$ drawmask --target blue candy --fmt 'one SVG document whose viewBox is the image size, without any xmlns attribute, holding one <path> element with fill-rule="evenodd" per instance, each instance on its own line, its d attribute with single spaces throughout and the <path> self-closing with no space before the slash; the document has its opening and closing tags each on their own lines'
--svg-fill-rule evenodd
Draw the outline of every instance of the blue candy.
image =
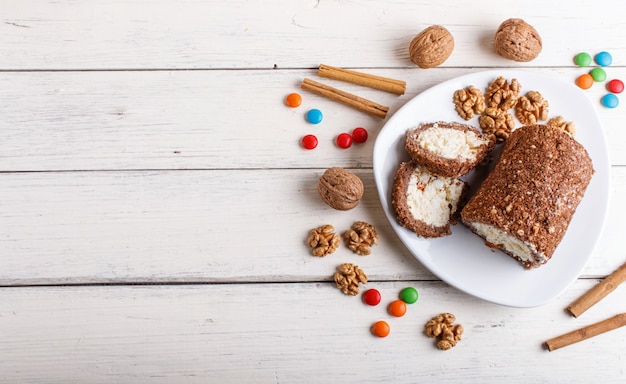
<svg viewBox="0 0 626 384">
<path fill-rule="evenodd" d="M 595 55 L 594 59 L 597 64 L 603 67 L 610 66 L 612 63 L 612 57 L 608 52 L 604 51 L 601 52 Z"/>
<path fill-rule="evenodd" d="M 312 124 L 318 124 L 322 121 L 323 117 L 323 115 L 321 111 L 317 109 L 312 109 L 307 112 L 306 117 L 307 121 L 311 123 Z"/>
<path fill-rule="evenodd" d="M 602 97 L 601 101 L 602 105 L 608 108 L 614 108 L 618 106 L 619 104 L 619 100 L 617 96 L 613 94 L 606 94 L 606 95 Z"/>
</svg>

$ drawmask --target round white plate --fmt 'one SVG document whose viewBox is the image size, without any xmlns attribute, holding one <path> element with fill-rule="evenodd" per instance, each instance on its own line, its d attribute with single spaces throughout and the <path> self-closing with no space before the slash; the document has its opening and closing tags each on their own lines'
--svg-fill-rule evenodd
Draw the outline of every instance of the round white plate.
<svg viewBox="0 0 626 384">
<path fill-rule="evenodd" d="M 376 184 L 382 206 L 391 225 L 410 252 L 427 268 L 445 282 L 471 295 L 498 304 L 517 307 L 533 307 L 547 303 L 567 288 L 579 275 L 591 256 L 603 228 L 607 211 L 610 167 L 605 134 L 593 105 L 584 92 L 575 86 L 545 75 L 515 70 L 498 70 L 481 72 L 462 76 L 439 84 L 414 97 L 392 116 L 379 133 L 374 146 L 373 165 Z M 562 241 L 547 264 L 531 270 L 526 270 L 516 261 L 499 250 L 493 250 L 486 246 L 483 240 L 460 223 L 452 227 L 452 235 L 434 239 L 417 238 L 416 234 L 399 225 L 391 201 L 391 192 L 395 174 L 401 162 L 410 159 L 403 148 L 405 131 L 422 123 L 441 121 L 453 121 L 464 122 L 455 111 L 452 99 L 455 90 L 473 85 L 484 91 L 489 83 L 499 76 L 519 79 L 522 95 L 531 90 L 539 91 L 549 102 L 549 117 L 561 115 L 568 121 L 574 121 L 576 125 L 576 139 L 585 146 L 593 162 L 595 173 Z M 478 127 L 477 116 L 468 122 Z M 522 125 L 516 120 L 517 126 Z"/>
</svg>

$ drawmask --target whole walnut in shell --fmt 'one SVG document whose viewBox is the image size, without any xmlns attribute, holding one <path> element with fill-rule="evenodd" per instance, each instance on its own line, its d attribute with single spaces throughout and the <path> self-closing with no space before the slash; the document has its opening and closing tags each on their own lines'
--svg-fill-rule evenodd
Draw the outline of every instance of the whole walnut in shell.
<svg viewBox="0 0 626 384">
<path fill-rule="evenodd" d="M 349 210 L 357 206 L 364 193 L 364 187 L 360 178 L 351 172 L 339 167 L 333 167 L 326 170 L 319 180 L 317 187 L 318 192 L 322 200 L 331 207 L 338 210 Z"/>
<path fill-rule="evenodd" d="M 495 35 L 494 46 L 497 53 L 503 57 L 508 59 L 520 62 L 529 62 L 536 58 L 540 53 L 542 49 L 542 41 L 540 35 L 532 26 L 521 19 L 516 18 L 512 18 L 502 22 Z"/>
<path fill-rule="evenodd" d="M 411 42 L 409 48 L 409 54 L 412 62 L 421 68 L 433 68 L 445 62 L 451 54 L 454 48 L 454 39 L 451 33 L 444 27 L 438 25 L 434 25 L 425 29 L 415 36 Z"/>
</svg>

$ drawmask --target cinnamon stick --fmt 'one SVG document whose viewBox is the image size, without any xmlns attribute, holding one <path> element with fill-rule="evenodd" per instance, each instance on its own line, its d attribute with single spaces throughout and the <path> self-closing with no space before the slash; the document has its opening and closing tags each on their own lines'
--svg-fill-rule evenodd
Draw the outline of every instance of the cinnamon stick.
<svg viewBox="0 0 626 384">
<path fill-rule="evenodd" d="M 364 73 L 331 66 L 323 64 L 320 64 L 318 71 L 318 75 L 321 77 L 348 82 L 401 95 L 405 94 L 406 88 L 406 82 L 389 78 Z"/>
<path fill-rule="evenodd" d="M 621 313 L 605 320 L 599 322 L 562 335 L 546 341 L 545 344 L 550 352 L 551 351 L 579 342 L 626 325 L 626 313 Z"/>
<path fill-rule="evenodd" d="M 578 317 L 588 309 L 617 288 L 622 282 L 626 281 L 626 263 L 625 263 L 610 275 L 596 285 L 582 296 L 573 302 L 567 309 L 574 317 Z"/>
<path fill-rule="evenodd" d="M 352 94 L 314 81 L 306 78 L 301 82 L 301 88 L 327 98 L 331 100 L 339 102 L 356 109 L 384 119 L 388 111 L 388 107 L 378 104 L 374 102 Z"/>
</svg>

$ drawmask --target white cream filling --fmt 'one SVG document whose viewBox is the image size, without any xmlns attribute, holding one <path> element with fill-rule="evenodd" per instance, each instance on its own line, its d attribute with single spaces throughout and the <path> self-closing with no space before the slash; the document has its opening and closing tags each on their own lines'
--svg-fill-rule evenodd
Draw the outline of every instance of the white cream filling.
<svg viewBox="0 0 626 384">
<path fill-rule="evenodd" d="M 488 224 L 480 223 L 471 223 L 471 225 L 478 235 L 484 238 L 488 242 L 498 246 L 518 257 L 523 261 L 529 261 L 531 262 L 538 261 L 542 263 L 546 261 L 545 255 L 537 252 L 534 246 L 506 233 L 505 231 Z"/>
<path fill-rule="evenodd" d="M 457 159 L 466 160 L 475 158 L 478 148 L 482 145 L 486 144 L 486 141 L 482 139 L 473 131 L 461 131 L 456 129 L 442 128 L 435 124 L 431 127 L 421 132 L 418 138 L 419 146 L 442 157 L 450 159 Z"/>
<path fill-rule="evenodd" d="M 413 217 L 426 223 L 426 224 L 439 227 L 445 225 L 449 222 L 451 214 L 456 211 L 458 202 L 463 190 L 463 182 L 457 179 L 442 177 L 436 177 L 424 170 L 416 169 L 411 176 L 407 190 L 407 205 Z"/>
</svg>

